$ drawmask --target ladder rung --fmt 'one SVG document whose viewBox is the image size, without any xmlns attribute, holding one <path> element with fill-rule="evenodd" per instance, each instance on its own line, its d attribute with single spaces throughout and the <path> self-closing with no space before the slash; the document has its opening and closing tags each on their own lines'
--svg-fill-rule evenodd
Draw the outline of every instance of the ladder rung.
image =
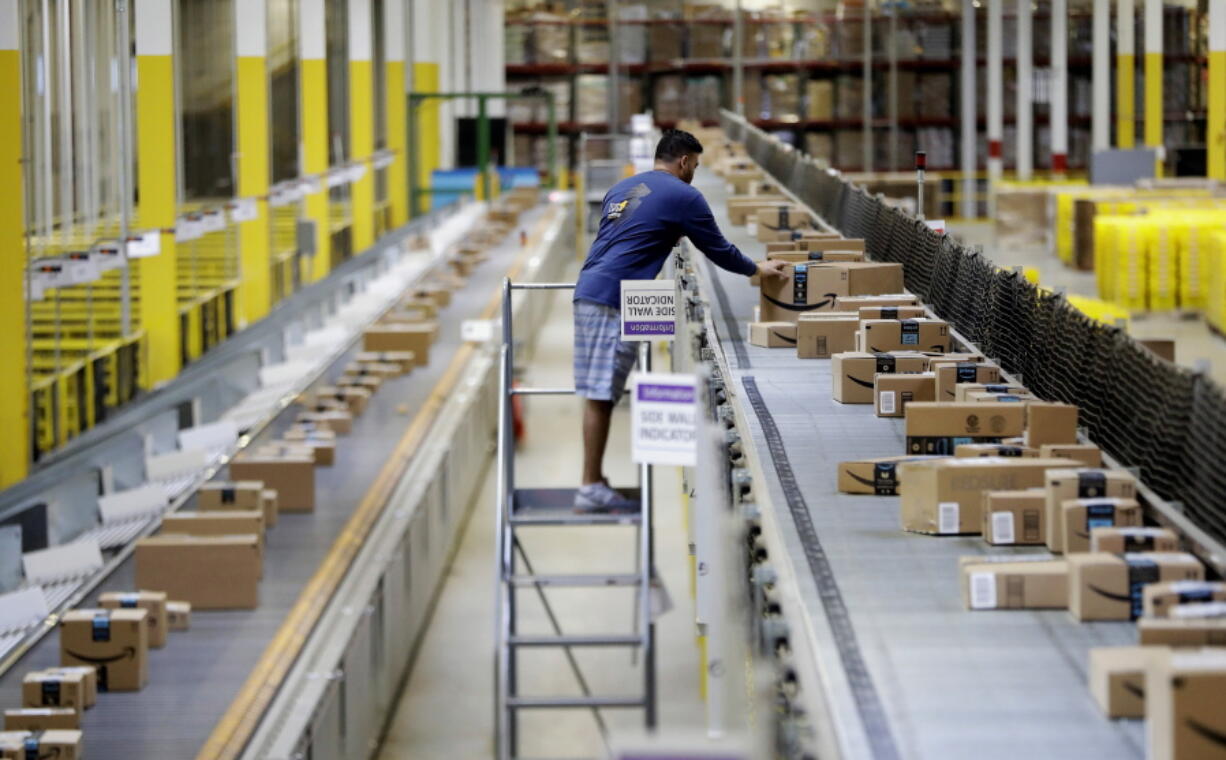
<svg viewBox="0 0 1226 760">
<path fill-rule="evenodd" d="M 574 395 L 576 390 L 572 387 L 523 387 L 521 388 L 512 388 L 510 392 L 514 395 Z"/>
<path fill-rule="evenodd" d="M 644 706 L 644 700 L 638 697 L 597 696 L 589 697 L 534 697 L 515 696 L 509 697 L 506 704 L 511 708 L 521 709 L 542 708 L 635 708 Z"/>
<path fill-rule="evenodd" d="M 577 575 L 517 575 L 510 578 L 511 584 L 519 587 L 534 586 L 571 587 L 614 587 L 637 586 L 642 582 L 642 576 L 631 574 L 581 574 Z"/>
<path fill-rule="evenodd" d="M 562 512 L 544 512 L 510 516 L 510 523 L 514 525 L 561 526 L 633 525 L 641 522 L 639 513 L 621 514 L 583 514 Z"/>
<path fill-rule="evenodd" d="M 639 635 L 631 634 L 601 634 L 589 635 L 579 634 L 575 635 L 515 635 L 508 638 L 508 642 L 511 646 L 528 647 L 587 646 L 597 647 L 606 646 L 642 646 L 642 640 Z"/>
</svg>

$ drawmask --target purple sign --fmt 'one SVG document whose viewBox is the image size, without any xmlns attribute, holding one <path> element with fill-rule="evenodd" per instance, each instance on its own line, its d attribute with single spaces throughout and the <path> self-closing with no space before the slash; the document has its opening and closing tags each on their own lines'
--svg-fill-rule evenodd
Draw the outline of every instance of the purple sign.
<svg viewBox="0 0 1226 760">
<path fill-rule="evenodd" d="M 624 325 L 624 332 L 628 335 L 674 335 L 675 322 L 661 322 L 655 321 L 649 322 L 625 320 Z"/>
<path fill-rule="evenodd" d="M 638 388 L 638 400 L 650 402 L 683 403 L 693 403 L 695 398 L 694 388 L 690 386 L 685 386 L 639 383 Z"/>
</svg>

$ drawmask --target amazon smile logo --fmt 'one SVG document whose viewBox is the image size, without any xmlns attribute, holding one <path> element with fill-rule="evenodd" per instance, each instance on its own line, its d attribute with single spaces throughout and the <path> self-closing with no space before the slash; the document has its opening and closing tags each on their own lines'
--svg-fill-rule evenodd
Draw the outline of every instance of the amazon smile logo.
<svg viewBox="0 0 1226 760">
<path fill-rule="evenodd" d="M 793 345 L 797 343 L 797 339 L 790 338 L 783 334 L 776 331 L 772 331 L 772 335 L 784 341 Z"/>
<path fill-rule="evenodd" d="M 95 664 L 108 664 L 120 661 L 126 659 L 136 659 L 136 649 L 133 647 L 127 647 L 120 653 L 112 656 L 104 657 L 94 657 L 85 655 L 69 650 L 65 650 L 68 655 L 79 660 Z"/>
<path fill-rule="evenodd" d="M 1224 733 L 1201 723 L 1189 717 L 1185 722 L 1185 725 L 1194 732 L 1209 741 L 1219 746 L 1226 747 L 1226 733 Z"/>
<path fill-rule="evenodd" d="M 1088 588 L 1092 591 L 1106 598 L 1131 604 L 1133 598 L 1128 594 L 1120 594 L 1104 590 L 1092 584 L 1088 584 Z"/>
<path fill-rule="evenodd" d="M 866 388 L 873 389 L 874 387 L 874 383 L 870 381 L 867 381 L 848 375 L 847 378 L 854 383 L 861 386 Z"/>
<path fill-rule="evenodd" d="M 821 309 L 822 308 L 833 303 L 838 296 L 836 293 L 828 293 L 824 294 L 826 300 L 813 304 L 794 304 L 783 302 L 763 293 L 762 297 L 772 304 L 781 308 L 797 312 Z"/>
</svg>

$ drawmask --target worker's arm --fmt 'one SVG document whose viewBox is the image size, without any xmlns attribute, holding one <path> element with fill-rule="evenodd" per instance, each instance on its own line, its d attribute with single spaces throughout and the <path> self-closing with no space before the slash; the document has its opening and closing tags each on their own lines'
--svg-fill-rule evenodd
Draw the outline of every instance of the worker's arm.
<svg viewBox="0 0 1226 760">
<path fill-rule="evenodd" d="M 748 276 L 758 274 L 771 278 L 782 275 L 783 262 L 767 260 L 756 263 L 743 254 L 738 248 L 723 236 L 704 197 L 699 192 L 695 194 L 682 218 L 682 227 L 686 237 L 716 265 L 726 270 Z"/>
</svg>

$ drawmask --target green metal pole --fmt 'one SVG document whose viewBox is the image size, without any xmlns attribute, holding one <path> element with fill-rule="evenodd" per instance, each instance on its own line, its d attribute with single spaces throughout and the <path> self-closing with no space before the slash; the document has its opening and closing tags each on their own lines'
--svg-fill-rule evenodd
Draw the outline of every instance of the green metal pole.
<svg viewBox="0 0 1226 760">
<path fill-rule="evenodd" d="M 492 201 L 491 183 L 489 173 L 490 145 L 491 139 L 489 123 L 487 113 L 487 99 L 485 95 L 478 95 L 477 151 L 477 164 L 480 172 L 484 198 L 487 202 Z"/>
</svg>

